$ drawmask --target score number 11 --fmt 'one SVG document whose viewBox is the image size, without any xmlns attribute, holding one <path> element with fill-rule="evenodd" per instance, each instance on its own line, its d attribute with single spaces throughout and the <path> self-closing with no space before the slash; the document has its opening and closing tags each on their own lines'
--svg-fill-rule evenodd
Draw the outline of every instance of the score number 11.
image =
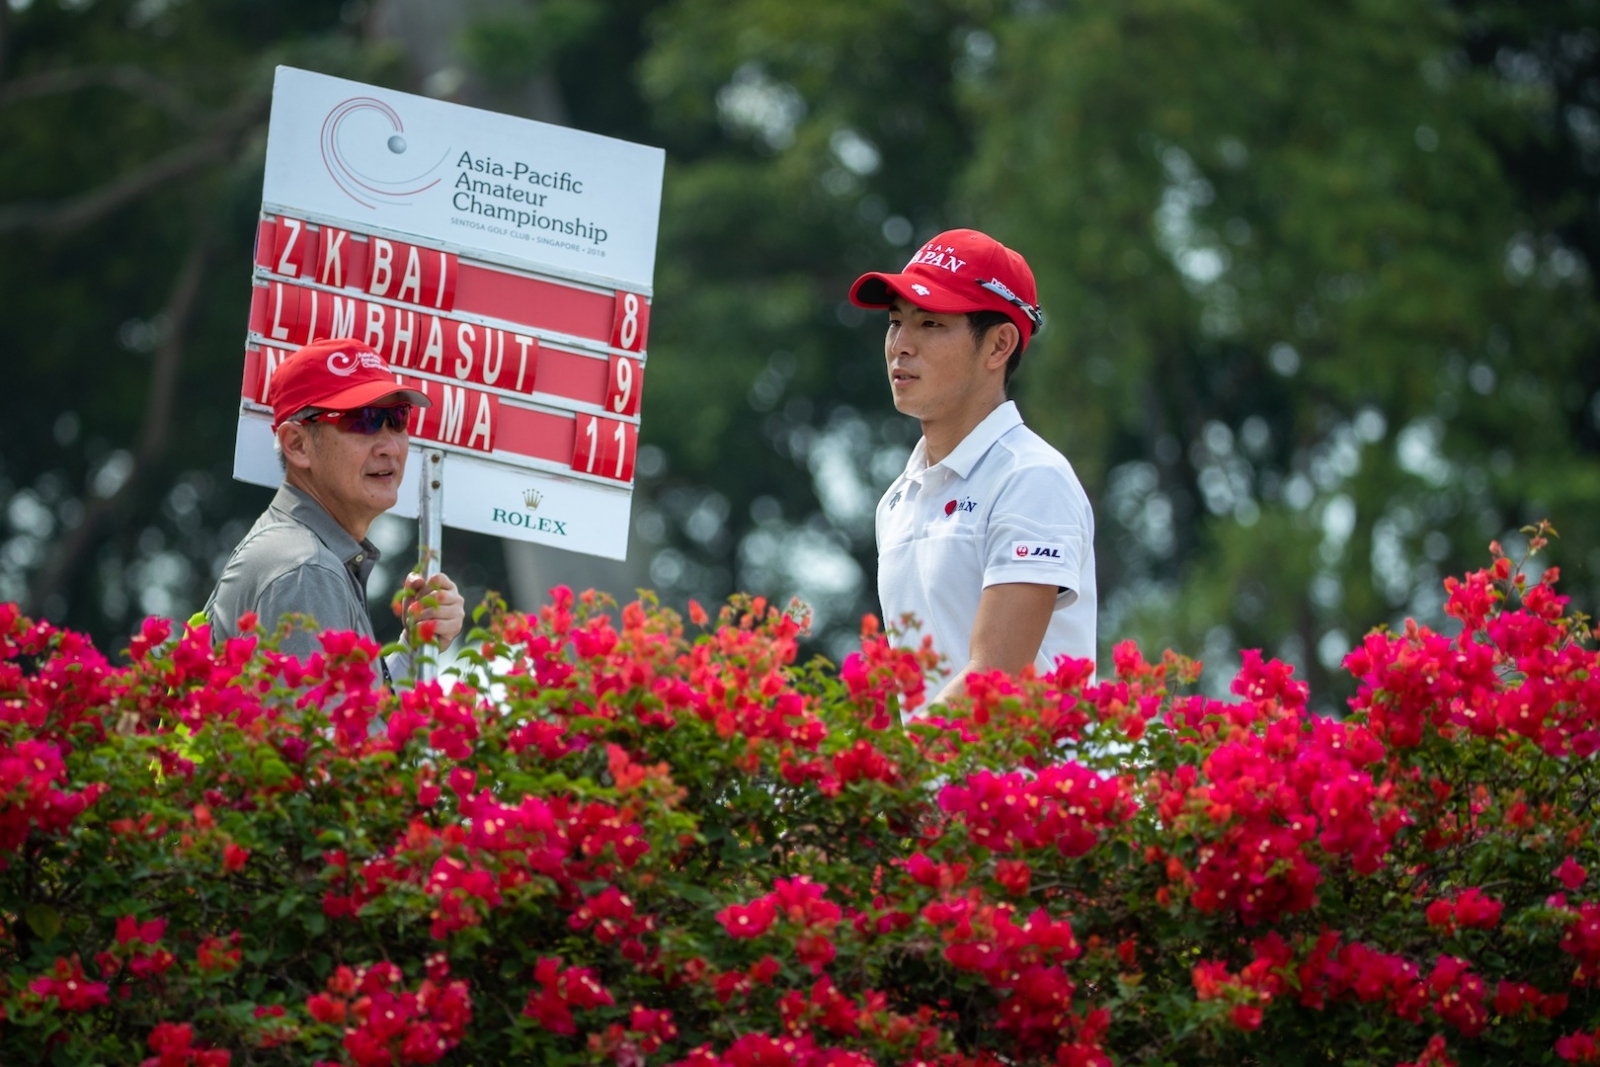
<svg viewBox="0 0 1600 1067">
<path fill-rule="evenodd" d="M 633 477 L 637 444 L 637 426 L 631 423 L 580 413 L 576 419 L 576 435 L 572 463 L 573 470 L 630 483 Z"/>
</svg>

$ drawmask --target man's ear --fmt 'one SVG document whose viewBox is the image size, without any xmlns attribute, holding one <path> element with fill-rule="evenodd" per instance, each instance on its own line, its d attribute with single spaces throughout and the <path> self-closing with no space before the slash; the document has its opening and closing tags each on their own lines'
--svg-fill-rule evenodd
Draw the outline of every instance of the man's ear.
<svg viewBox="0 0 1600 1067">
<path fill-rule="evenodd" d="M 310 454 L 314 446 L 312 429 L 308 424 L 290 421 L 281 424 L 276 432 L 281 452 L 287 467 L 307 471 L 312 465 Z"/>
<path fill-rule="evenodd" d="M 1016 325 L 1008 320 L 990 329 L 984 337 L 982 352 L 983 365 L 987 370 L 992 371 L 1003 369 L 1016 349 L 1020 341 L 1020 334 Z"/>
</svg>

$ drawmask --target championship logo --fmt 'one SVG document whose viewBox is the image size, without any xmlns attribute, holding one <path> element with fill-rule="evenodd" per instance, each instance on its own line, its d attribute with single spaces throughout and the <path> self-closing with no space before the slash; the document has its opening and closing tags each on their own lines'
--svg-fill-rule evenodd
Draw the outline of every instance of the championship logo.
<svg viewBox="0 0 1600 1067">
<path fill-rule="evenodd" d="M 355 373 L 358 368 L 363 367 L 385 370 L 387 366 L 380 357 L 369 351 L 351 352 L 342 350 L 331 353 L 327 360 L 327 368 L 330 373 L 343 377 L 347 377 Z"/>
<path fill-rule="evenodd" d="M 415 163 L 403 159 L 409 147 L 400 115 L 389 105 L 372 97 L 356 97 L 338 103 L 325 118 L 320 135 L 322 156 L 330 177 L 350 198 L 372 210 L 378 201 L 399 204 L 439 184 L 442 179 L 431 177 L 451 151 L 446 147 L 432 164 L 417 172 Z"/>
</svg>

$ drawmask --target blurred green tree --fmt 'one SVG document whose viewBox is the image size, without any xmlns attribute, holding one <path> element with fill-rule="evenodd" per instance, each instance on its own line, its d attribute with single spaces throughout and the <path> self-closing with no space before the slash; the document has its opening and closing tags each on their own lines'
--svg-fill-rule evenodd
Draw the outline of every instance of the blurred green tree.
<svg viewBox="0 0 1600 1067">
<path fill-rule="evenodd" d="M 1317 676 L 1365 629 L 1408 613 L 1436 617 L 1439 576 L 1480 558 L 1482 542 L 1546 515 L 1568 536 L 1553 552 L 1579 597 L 1600 603 L 1600 399 L 1596 262 L 1600 262 L 1600 44 L 1594 0 L 1346 0 L 1322 7 L 1233 0 L 1061 4 L 1050 0 L 615 0 L 476 0 L 436 30 L 411 0 L 363 3 L 10 2 L 0 13 L 0 347 L 27 402 L 0 429 L 0 495 L 10 535 L 0 546 L 0 592 L 101 632 L 146 609 L 186 614 L 260 501 L 227 481 L 237 340 L 260 163 L 261 108 L 275 61 L 472 100 L 669 150 L 635 535 L 653 584 L 674 601 L 743 589 L 813 602 L 822 648 L 841 648 L 862 611 L 876 610 L 871 508 L 915 439 L 915 425 L 892 413 L 879 368 L 878 321 L 843 300 L 856 272 L 900 264 L 919 241 L 952 224 L 984 226 L 1031 257 L 1050 322 L 1015 383 L 1026 418 L 1073 459 L 1097 503 L 1105 640 L 1134 636 L 1226 661 L 1238 647 L 1264 646 Z M 486 540 L 460 542 L 486 582 L 502 578 Z M 407 11 L 417 33 L 384 28 Z"/>
<path fill-rule="evenodd" d="M 1440 575 L 1476 557 L 1484 542 L 1548 514 L 1568 535 L 1566 557 L 1593 596 L 1600 468 L 1594 449 L 1597 323 L 1592 257 L 1575 214 L 1593 219 L 1543 167 L 1525 182 L 1527 156 L 1590 138 L 1589 155 L 1567 158 L 1566 184 L 1595 164 L 1594 110 L 1575 116 L 1535 52 L 1469 51 L 1512 7 L 1480 4 L 1467 13 L 1427 1 L 1310 5 L 1208 2 L 1078 5 L 1011 21 L 1000 31 L 994 75 L 968 95 L 981 140 L 962 195 L 975 213 L 1005 235 L 1038 246 L 1042 289 L 1061 329 L 1044 337 L 1022 393 L 1031 415 L 1099 484 L 1109 586 L 1105 630 L 1227 657 L 1238 646 L 1263 647 L 1307 666 L 1317 684 L 1368 627 L 1407 615 L 1439 619 Z M 1595 31 L 1518 19 L 1518 26 L 1561 41 L 1553 50 L 1585 60 L 1589 106 L 1596 101 Z"/>
<path fill-rule="evenodd" d="M 263 501 L 255 490 L 236 491 L 228 479 L 241 346 L 241 296 L 249 271 L 272 68 L 283 61 L 371 80 L 389 76 L 394 57 L 364 44 L 337 6 L 310 0 L 31 2 L 0 4 L 0 240 L 0 345 L 13 402 L 0 430 L 0 497 L 10 534 L 0 545 L 0 595 L 92 632 L 121 631 L 143 613 L 187 615 L 204 599 L 215 559 L 229 551 Z"/>
<path fill-rule="evenodd" d="M 653 400 L 698 413 L 670 450 L 681 474 L 739 500 L 738 471 L 717 466 L 752 437 L 735 386 L 750 382 L 749 406 L 764 407 L 774 369 L 796 369 L 768 440 L 813 474 L 812 494 L 870 575 L 871 541 L 848 508 L 828 509 L 845 451 L 866 490 L 892 473 L 897 424 L 887 421 L 870 332 L 838 301 L 855 269 L 881 265 L 946 225 L 982 225 L 1031 256 L 1052 321 L 1016 382 L 1025 416 L 1075 461 L 1099 505 L 1105 639 L 1133 636 L 1227 660 L 1240 647 L 1264 647 L 1305 667 L 1318 682 L 1362 631 L 1407 613 L 1437 619 L 1440 575 L 1479 556 L 1484 542 L 1548 514 L 1569 531 L 1562 557 L 1581 596 L 1596 595 L 1596 422 L 1595 177 L 1600 171 L 1600 47 L 1583 5 L 1343 3 L 1317 8 L 1237 0 L 1029 5 L 869 3 L 835 7 L 681 1 L 664 12 L 641 74 L 675 158 L 663 316 L 730 381 L 709 383 L 698 358 L 662 358 Z M 751 575 L 761 554 L 798 585 L 795 529 L 755 516 L 735 540 Z M 859 418 L 876 448 L 834 444 Z M 797 485 L 780 513 L 809 502 Z"/>
</svg>

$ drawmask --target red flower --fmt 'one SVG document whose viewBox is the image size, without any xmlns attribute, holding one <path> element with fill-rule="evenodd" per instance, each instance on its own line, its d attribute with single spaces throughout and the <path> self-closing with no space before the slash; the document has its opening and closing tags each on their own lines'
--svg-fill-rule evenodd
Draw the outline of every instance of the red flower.
<svg viewBox="0 0 1600 1067">
<path fill-rule="evenodd" d="M 1033 870 L 1025 860 L 997 860 L 995 867 L 995 878 L 1005 889 L 1010 894 L 1018 897 L 1028 895 Z"/>
<path fill-rule="evenodd" d="M 1456 922 L 1463 928 L 1489 929 L 1497 925 L 1504 907 L 1503 903 L 1487 896 L 1475 888 L 1469 888 L 1457 896 L 1454 903 Z"/>
<path fill-rule="evenodd" d="M 763 896 L 747 905 L 731 905 L 715 915 L 730 936 L 737 938 L 754 938 L 766 933 L 777 919 L 777 908 L 771 900 Z"/>
<path fill-rule="evenodd" d="M 819 974 L 823 968 L 836 957 L 836 949 L 833 943 L 825 934 L 801 934 L 795 941 L 796 954 L 800 961 L 808 966 L 814 974 Z"/>
<path fill-rule="evenodd" d="M 132 914 L 119 919 L 116 931 L 116 940 L 119 945 L 126 945 L 137 940 L 149 945 L 157 944 L 165 934 L 166 919 L 154 919 L 141 924 Z"/>
<path fill-rule="evenodd" d="M 1263 1013 L 1261 1008 L 1254 1004 L 1238 1004 L 1231 1010 L 1230 1020 L 1235 1026 L 1245 1030 L 1256 1030 L 1261 1026 L 1263 1019 Z"/>
<path fill-rule="evenodd" d="M 202 940 L 196 950 L 196 965 L 202 973 L 213 974 L 222 974 L 231 972 L 239 967 L 241 958 L 241 951 L 238 946 L 240 939 L 240 933 L 236 931 L 226 940 L 216 936 L 211 936 Z"/>
<path fill-rule="evenodd" d="M 1456 1027 L 1467 1037 L 1476 1037 L 1487 1025 L 1490 1016 L 1484 1004 L 1485 988 L 1482 979 L 1471 972 L 1466 961 L 1459 958 L 1440 956 L 1427 984 L 1436 997 L 1433 1006 L 1439 1016 Z"/>
<path fill-rule="evenodd" d="M 226 872 L 238 872 L 246 863 L 250 855 L 250 851 L 230 841 L 223 849 L 223 865 Z"/>
<path fill-rule="evenodd" d="M 310 995 L 306 1003 L 309 1014 L 318 1022 L 331 1025 L 343 1024 L 346 1016 L 346 1003 L 342 1000 L 333 998 L 323 993 Z"/>
<path fill-rule="evenodd" d="M 1555 1051 L 1560 1058 L 1571 1063 L 1587 1064 L 1600 1063 L 1600 1044 L 1597 1044 L 1596 1038 L 1600 1031 L 1594 1033 L 1580 1032 L 1560 1037 L 1555 1044 Z"/>
<path fill-rule="evenodd" d="M 573 1034 L 577 1031 L 571 1009 L 588 1009 L 615 1004 L 611 994 L 598 982 L 593 971 L 587 968 L 572 968 L 562 971 L 560 957 L 546 957 L 539 960 L 535 969 L 535 980 L 540 987 L 529 993 L 522 1015 L 537 1020 L 541 1026 L 559 1034 Z"/>
<path fill-rule="evenodd" d="M 58 958 L 55 963 L 51 975 L 35 978 L 29 984 L 30 991 L 41 997 L 54 999 L 62 1010 L 77 1012 L 87 1011 L 95 1007 L 106 1005 L 108 986 L 104 983 L 88 981 L 77 956 L 69 958 Z"/>
<path fill-rule="evenodd" d="M 1575 891 L 1583 885 L 1587 877 L 1587 870 L 1579 865 L 1572 856 L 1568 855 L 1558 867 L 1551 873 L 1570 891 Z"/>
<path fill-rule="evenodd" d="M 1468 888 L 1453 898 L 1442 898 L 1431 903 L 1425 911 L 1425 917 L 1430 925 L 1450 933 L 1459 928 L 1491 929 L 1498 923 L 1504 907 L 1503 903 L 1487 896 L 1475 888 Z"/>
<path fill-rule="evenodd" d="M 1439 1035 L 1433 1035 L 1416 1061 L 1399 1064 L 1399 1067 L 1456 1067 L 1455 1062 L 1446 1056 L 1446 1044 L 1444 1038 Z"/>
</svg>

